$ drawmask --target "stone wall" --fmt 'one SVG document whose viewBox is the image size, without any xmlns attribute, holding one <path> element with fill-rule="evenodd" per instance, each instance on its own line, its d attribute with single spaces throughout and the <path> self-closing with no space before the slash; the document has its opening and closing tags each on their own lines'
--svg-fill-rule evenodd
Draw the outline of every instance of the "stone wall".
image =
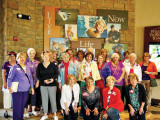
<svg viewBox="0 0 160 120">
<path fill-rule="evenodd" d="M 6 2 L 5 7 L 4 5 L 5 13 L 7 16 L 5 23 L 6 27 L 7 28 L 3 30 L 6 34 L 6 35 L 3 40 L 4 41 L 3 52 L 2 54 L 6 55 L 7 51 L 9 51 L 13 50 L 16 52 L 25 51 L 30 47 L 31 47 L 35 48 L 38 53 L 38 57 L 43 49 L 43 45 L 44 19 L 44 6 L 58 6 L 62 8 L 69 9 L 79 9 L 79 14 L 82 15 L 96 15 L 96 9 L 100 9 L 119 10 L 128 10 L 128 30 L 122 30 L 121 35 L 121 42 L 129 45 L 129 48 L 128 48 L 130 52 L 134 52 L 134 41 L 135 27 L 134 29 L 135 23 L 135 0 L 2 0 Z M 27 20 L 17 19 L 16 14 L 20 13 L 31 16 L 31 20 Z M 13 41 L 13 36 L 14 36 L 18 37 L 18 41 Z M 0 59 L 2 63 L 5 60 L 3 55 Z"/>
</svg>

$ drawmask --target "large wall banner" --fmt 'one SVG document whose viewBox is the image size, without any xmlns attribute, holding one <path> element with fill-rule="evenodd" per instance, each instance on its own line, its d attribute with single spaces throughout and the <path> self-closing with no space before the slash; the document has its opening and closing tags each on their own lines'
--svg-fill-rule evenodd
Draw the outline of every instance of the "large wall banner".
<svg viewBox="0 0 160 120">
<path fill-rule="evenodd" d="M 108 10 L 98 9 L 97 12 L 98 17 L 99 16 L 103 16 L 108 18 L 108 23 L 117 23 L 121 24 L 121 29 L 128 29 L 128 11 L 123 11 L 125 10 L 121 11 L 123 10 Z"/>
</svg>

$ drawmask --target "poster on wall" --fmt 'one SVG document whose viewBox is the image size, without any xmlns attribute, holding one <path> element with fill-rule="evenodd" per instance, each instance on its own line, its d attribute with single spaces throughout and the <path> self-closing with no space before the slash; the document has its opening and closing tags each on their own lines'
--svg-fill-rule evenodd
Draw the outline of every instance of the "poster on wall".
<svg viewBox="0 0 160 120">
<path fill-rule="evenodd" d="M 58 55 L 57 58 L 58 56 L 58 58 L 63 56 L 61 56 L 62 54 L 62 53 L 66 51 L 67 48 L 68 50 L 68 41 L 64 38 L 50 38 L 50 50 L 54 50 L 57 51 Z"/>
<path fill-rule="evenodd" d="M 99 16 L 92 16 L 82 15 L 78 15 L 77 18 L 77 25 L 78 37 L 94 38 L 107 38 L 107 17 Z"/>
<path fill-rule="evenodd" d="M 128 49 L 128 44 L 116 44 L 110 43 L 106 43 L 105 42 L 104 47 L 107 51 L 108 53 L 108 57 L 112 58 L 110 57 L 114 54 L 113 53 L 117 52 L 121 53 L 121 60 L 124 59 L 124 54 L 123 56 L 124 51 L 127 51 Z"/>
<path fill-rule="evenodd" d="M 106 42 L 113 43 L 120 43 L 120 39 L 121 37 L 120 32 L 121 28 L 121 24 L 109 23 L 107 24 L 108 30 L 108 35 L 106 39 Z"/>
<path fill-rule="evenodd" d="M 128 29 L 128 11 L 122 10 L 110 10 L 98 9 L 97 12 L 98 17 L 99 16 L 103 16 L 108 18 L 108 23 L 116 23 L 121 24 L 121 29 Z"/>
<path fill-rule="evenodd" d="M 77 41 L 78 40 L 77 33 L 77 25 L 75 24 L 65 24 L 65 38 L 67 38 L 72 41 Z"/>
<path fill-rule="evenodd" d="M 58 8 L 55 10 L 56 14 L 55 25 L 59 26 L 62 25 L 60 26 L 67 24 L 76 24 L 77 22 L 77 15 L 79 14 L 79 10 L 71 9 L 62 9 Z"/>
</svg>

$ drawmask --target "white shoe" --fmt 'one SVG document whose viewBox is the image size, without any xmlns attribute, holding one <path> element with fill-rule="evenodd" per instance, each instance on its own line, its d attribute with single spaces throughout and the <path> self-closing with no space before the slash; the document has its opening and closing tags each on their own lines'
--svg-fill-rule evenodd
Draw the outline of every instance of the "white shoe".
<svg viewBox="0 0 160 120">
<path fill-rule="evenodd" d="M 34 111 L 34 112 L 31 113 L 35 116 L 38 116 L 38 113 Z"/>
<path fill-rule="evenodd" d="M 27 113 L 22 116 L 25 118 L 29 118 L 30 117 L 28 113 Z"/>
<path fill-rule="evenodd" d="M 54 116 L 54 120 L 58 120 L 58 116 Z"/>
<path fill-rule="evenodd" d="M 40 120 L 43 120 L 48 119 L 48 115 L 44 115 Z"/>
</svg>

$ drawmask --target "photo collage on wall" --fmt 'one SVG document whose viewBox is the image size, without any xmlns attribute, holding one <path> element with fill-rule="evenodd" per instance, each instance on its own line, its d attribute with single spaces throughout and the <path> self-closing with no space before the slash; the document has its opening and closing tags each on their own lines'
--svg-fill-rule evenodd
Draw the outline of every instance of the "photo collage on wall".
<svg viewBox="0 0 160 120">
<path fill-rule="evenodd" d="M 64 38 L 55 38 L 51 37 L 50 40 L 50 49 L 58 51 L 58 57 L 61 57 L 61 55 L 66 49 L 71 48 L 71 42 L 79 41 L 78 38 L 85 38 L 89 39 L 93 38 L 97 38 L 97 44 L 101 44 L 101 39 L 104 39 L 104 48 L 107 49 L 108 53 L 109 53 L 109 57 L 115 52 L 120 52 L 122 55 L 121 59 L 124 59 L 123 52 L 129 49 L 127 44 L 121 44 L 121 30 L 123 25 L 121 23 L 112 21 L 110 21 L 108 20 L 112 18 L 111 17 L 106 15 L 105 16 L 101 15 L 99 15 L 99 12 L 97 12 L 98 16 L 80 15 L 79 14 L 79 10 L 67 9 L 55 8 L 55 25 L 58 26 L 63 26 L 64 30 Z M 82 49 L 86 51 L 87 51 L 87 47 L 85 48 L 78 47 L 77 50 Z M 94 49 L 94 55 L 96 50 L 97 49 Z M 128 19 L 127 21 L 127 26 L 128 24 Z"/>
</svg>

